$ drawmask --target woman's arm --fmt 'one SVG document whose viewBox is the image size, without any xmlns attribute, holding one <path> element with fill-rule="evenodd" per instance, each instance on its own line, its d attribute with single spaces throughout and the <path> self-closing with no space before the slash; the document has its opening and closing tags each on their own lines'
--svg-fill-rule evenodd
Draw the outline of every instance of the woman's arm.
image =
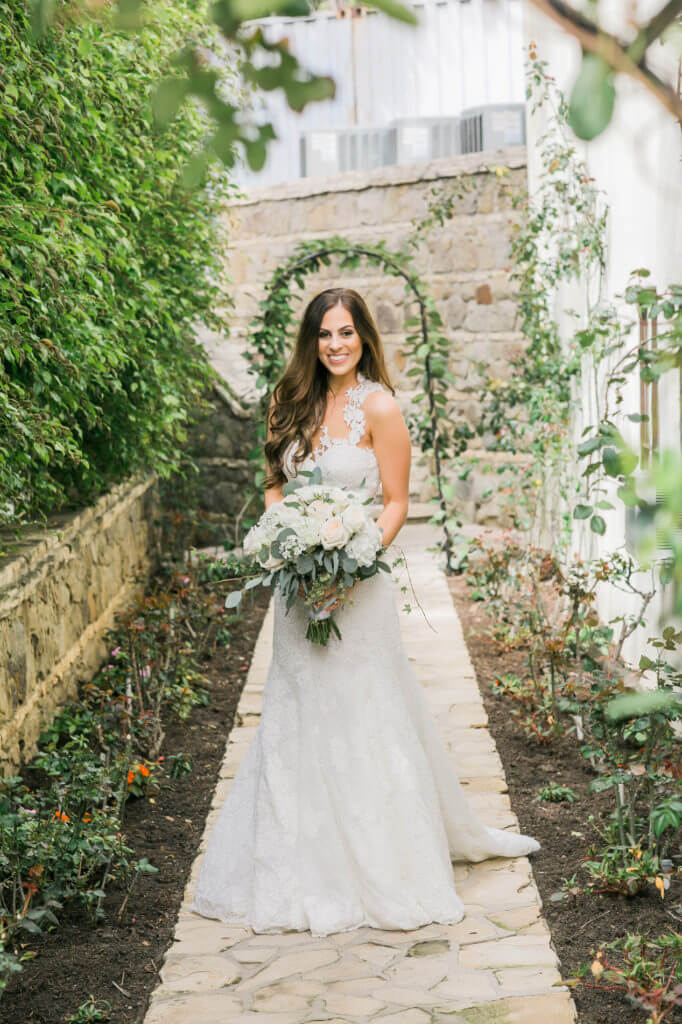
<svg viewBox="0 0 682 1024">
<path fill-rule="evenodd" d="M 385 392 L 374 392 L 368 396 L 364 405 L 366 420 L 380 472 L 384 507 L 376 522 L 382 530 L 383 543 L 386 547 L 393 541 L 407 518 L 409 495 L 409 480 L 411 456 L 411 444 L 408 430 L 397 402 L 392 396 Z"/>
<path fill-rule="evenodd" d="M 275 486 L 277 487 L 266 488 L 264 494 L 265 506 L 266 510 L 272 503 L 278 502 L 283 500 L 282 485 Z M 270 440 L 272 436 L 271 423 L 271 417 L 274 406 L 274 396 L 271 396 L 268 412 L 267 435 L 266 439 Z"/>
</svg>

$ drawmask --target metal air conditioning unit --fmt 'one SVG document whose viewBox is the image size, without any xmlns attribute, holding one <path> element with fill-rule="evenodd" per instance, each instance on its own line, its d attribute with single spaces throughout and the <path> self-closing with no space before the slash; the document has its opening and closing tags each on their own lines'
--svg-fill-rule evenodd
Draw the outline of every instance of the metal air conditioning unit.
<svg viewBox="0 0 682 1024">
<path fill-rule="evenodd" d="M 313 131 L 300 136 L 300 171 L 301 177 L 326 177 L 338 173 L 339 160 L 338 155 L 338 133 L 334 131 Z"/>
<path fill-rule="evenodd" d="M 442 157 L 457 156 L 461 151 L 460 119 L 456 117 L 446 118 L 436 117 L 398 119 L 392 122 L 392 127 L 395 133 L 395 155 L 391 162 L 400 165 L 428 161 Z"/>
<path fill-rule="evenodd" d="M 386 165 L 392 162 L 391 157 L 395 147 L 393 142 L 391 129 L 349 129 L 339 132 L 338 139 L 338 156 L 339 160 L 338 171 L 342 173 L 353 170 L 365 170 Z"/>
<path fill-rule="evenodd" d="M 470 153 L 490 151 L 518 145 L 526 145 L 525 104 L 501 104 L 470 108 L 462 112 L 461 121 L 461 153 Z"/>
<path fill-rule="evenodd" d="M 349 171 L 370 169 L 394 162 L 393 154 L 396 149 L 391 128 L 371 129 L 351 128 L 332 131 L 314 131 L 302 135 L 300 140 L 301 172 L 302 177 L 328 176 Z"/>
</svg>

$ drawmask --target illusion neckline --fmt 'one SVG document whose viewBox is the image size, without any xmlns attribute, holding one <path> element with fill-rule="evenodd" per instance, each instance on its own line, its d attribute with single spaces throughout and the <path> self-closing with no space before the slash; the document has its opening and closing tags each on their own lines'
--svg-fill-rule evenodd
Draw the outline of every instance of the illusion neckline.
<svg viewBox="0 0 682 1024">
<path fill-rule="evenodd" d="M 323 423 L 321 427 L 320 440 L 317 446 L 310 453 L 315 463 L 318 461 L 317 456 L 322 455 L 333 447 L 345 443 L 362 451 L 366 451 L 375 457 L 373 447 L 361 447 L 358 442 L 364 434 L 366 429 L 365 418 L 358 398 L 368 385 L 382 386 L 377 382 L 373 382 L 360 371 L 358 371 L 356 383 L 346 390 L 344 397 L 343 414 L 344 421 L 349 427 L 349 433 L 342 437 L 330 437 L 327 425 Z M 360 430 L 359 437 L 355 441 L 354 436 Z"/>
</svg>

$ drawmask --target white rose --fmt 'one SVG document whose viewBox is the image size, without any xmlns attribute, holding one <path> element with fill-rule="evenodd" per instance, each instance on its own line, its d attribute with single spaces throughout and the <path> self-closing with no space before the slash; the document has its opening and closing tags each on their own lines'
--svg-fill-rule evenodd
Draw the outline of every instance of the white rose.
<svg viewBox="0 0 682 1024">
<path fill-rule="evenodd" d="M 347 507 L 342 514 L 343 522 L 349 530 L 352 535 L 364 529 L 367 523 L 367 516 L 362 506 L 352 504 Z"/>
<path fill-rule="evenodd" d="M 341 518 L 337 516 L 332 516 L 323 523 L 320 532 L 320 540 L 323 547 L 328 550 L 334 548 L 344 547 L 349 538 L 349 533 Z"/>
<path fill-rule="evenodd" d="M 356 534 L 351 538 L 346 546 L 346 552 L 348 556 L 357 560 L 358 564 L 364 567 L 372 565 L 375 560 L 378 551 L 381 545 L 378 528 L 373 529 L 368 529 Z"/>
<path fill-rule="evenodd" d="M 311 518 L 321 523 L 328 519 L 332 510 L 330 504 L 318 498 L 312 501 L 307 507 L 307 515 Z"/>
<path fill-rule="evenodd" d="M 251 556 L 256 555 L 264 543 L 263 534 L 258 524 L 255 524 L 247 533 L 244 539 L 243 545 L 243 549 L 246 555 Z"/>
<path fill-rule="evenodd" d="M 263 568 L 267 570 L 273 570 L 282 567 L 285 563 L 285 558 L 279 558 L 271 554 L 264 560 L 260 560 L 260 563 Z"/>
</svg>

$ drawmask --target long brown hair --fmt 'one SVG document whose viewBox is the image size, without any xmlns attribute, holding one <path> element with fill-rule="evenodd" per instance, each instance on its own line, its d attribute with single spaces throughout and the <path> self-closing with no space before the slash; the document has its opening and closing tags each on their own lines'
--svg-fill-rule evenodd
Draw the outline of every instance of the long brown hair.
<svg viewBox="0 0 682 1024">
<path fill-rule="evenodd" d="M 351 315 L 355 329 L 362 342 L 362 353 L 355 370 L 371 380 L 382 383 L 394 394 L 395 390 L 388 376 L 382 343 L 370 311 L 362 297 L 354 289 L 330 288 L 317 294 L 308 304 L 303 315 L 294 348 L 286 368 L 273 390 L 269 418 L 272 435 L 264 447 L 268 469 L 265 488 L 277 487 L 286 481 L 282 460 L 287 447 L 293 441 L 298 439 L 301 443 L 295 458 L 296 465 L 312 452 L 312 441 L 325 416 L 330 373 L 317 356 L 321 323 L 327 311 L 340 303 Z"/>
</svg>

